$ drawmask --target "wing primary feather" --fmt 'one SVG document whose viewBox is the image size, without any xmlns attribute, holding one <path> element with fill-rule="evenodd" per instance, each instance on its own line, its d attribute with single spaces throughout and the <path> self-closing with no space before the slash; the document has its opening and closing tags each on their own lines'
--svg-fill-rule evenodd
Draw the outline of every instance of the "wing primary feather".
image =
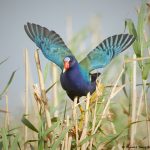
<svg viewBox="0 0 150 150">
<path fill-rule="evenodd" d="M 61 41 L 60 37 L 55 37 L 53 41 L 54 42 L 58 42 L 60 39 Z"/>
<path fill-rule="evenodd" d="M 113 45 L 118 46 L 120 39 L 122 34 L 118 35 L 116 35 L 117 37 L 117 42 Z"/>
<path fill-rule="evenodd" d="M 45 36 L 46 37 L 44 33 L 44 28 L 39 25 L 36 25 L 36 29 L 37 33 L 36 31 L 38 37 L 42 40 L 44 40 Z"/>
<path fill-rule="evenodd" d="M 54 40 L 57 36 L 56 32 L 54 31 L 50 31 L 49 38 L 50 38 L 53 43 L 54 41 Z"/>
<path fill-rule="evenodd" d="M 52 37 L 54 41 L 55 37 L 56 39 L 58 35 L 57 33 L 53 31 L 52 34 L 54 35 Z"/>
<path fill-rule="evenodd" d="M 35 28 L 37 35 L 39 35 L 41 37 L 42 37 L 41 30 L 40 26 L 36 25 L 35 26 L 36 30 Z"/>
<path fill-rule="evenodd" d="M 122 46 L 121 45 L 123 38 L 123 34 L 121 34 L 117 44 L 118 46 Z"/>
<path fill-rule="evenodd" d="M 112 35 L 112 41 L 111 45 L 112 47 L 113 43 L 115 43 L 116 39 L 117 36 L 115 34 L 113 37 Z"/>
<path fill-rule="evenodd" d="M 54 36 L 51 37 L 52 41 L 53 42 L 59 44 L 61 44 L 62 47 L 67 47 L 60 36 L 54 31 L 53 31 L 50 33 Z"/>
<path fill-rule="evenodd" d="M 110 45 L 109 46 L 110 42 L 109 44 L 109 39 L 106 39 L 106 45 L 107 49 Z"/>
<path fill-rule="evenodd" d="M 114 47 L 113 46 L 114 44 L 112 43 L 116 41 L 115 40 L 116 36 L 111 36 L 109 39 L 109 50 L 108 51 L 110 52 L 111 56 L 111 58 L 113 58 L 115 54 L 114 50 L 113 49 Z M 113 40 L 113 38 L 114 38 L 114 39 Z"/>
<path fill-rule="evenodd" d="M 27 23 L 28 28 L 30 33 L 33 37 L 34 39 L 35 37 L 35 35 L 33 31 L 32 24 L 31 23 Z"/>
<path fill-rule="evenodd" d="M 107 39 L 103 41 L 102 44 L 105 50 L 106 49 L 109 48 L 107 46 L 107 42 L 105 42 L 109 39 Z"/>
<path fill-rule="evenodd" d="M 103 41 L 99 46 L 99 48 L 101 48 L 105 51 L 106 50 L 104 46 Z"/>
<path fill-rule="evenodd" d="M 123 51 L 129 47 L 135 40 L 135 37 L 132 35 L 131 34 L 128 42 L 128 43 L 124 45 L 123 50 L 121 51 Z"/>
<path fill-rule="evenodd" d="M 43 27 L 43 33 L 46 38 L 49 37 L 50 32 L 49 31 L 47 28 Z"/>
<path fill-rule="evenodd" d="M 28 28 L 27 25 L 24 25 L 24 28 L 27 34 L 34 43 L 34 39 L 31 33 L 30 33 Z"/>
<path fill-rule="evenodd" d="M 118 35 L 114 35 L 115 39 L 115 42 L 113 43 L 116 48 L 117 44 L 119 36 Z"/>
<path fill-rule="evenodd" d="M 124 40 L 121 47 L 122 47 L 122 50 L 123 48 L 130 40 L 130 35 L 127 35 Z"/>
<path fill-rule="evenodd" d="M 131 35 L 127 34 L 124 34 L 123 37 L 123 43 L 121 44 L 125 43 L 126 39 Z"/>
<path fill-rule="evenodd" d="M 44 32 L 43 28 L 39 25 L 37 25 L 37 27 L 38 31 L 42 38 L 43 36 L 44 38 Z"/>
<path fill-rule="evenodd" d="M 32 26 L 32 30 L 34 35 L 38 35 L 38 33 L 36 29 L 36 25 L 34 24 L 32 24 L 31 28 Z"/>
<path fill-rule="evenodd" d="M 112 49 L 113 41 L 113 37 L 110 37 L 110 45 Z"/>
</svg>

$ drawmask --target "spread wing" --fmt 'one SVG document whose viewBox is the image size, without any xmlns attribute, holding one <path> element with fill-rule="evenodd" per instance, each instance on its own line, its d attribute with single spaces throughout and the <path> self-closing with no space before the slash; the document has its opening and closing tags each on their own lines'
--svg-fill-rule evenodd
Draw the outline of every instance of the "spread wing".
<svg viewBox="0 0 150 150">
<path fill-rule="evenodd" d="M 115 35 L 110 37 L 106 39 L 102 42 L 92 51 L 88 54 L 86 58 L 85 58 L 80 62 L 81 68 L 88 71 L 89 72 L 93 70 L 98 68 L 102 68 L 106 66 L 106 65 L 110 63 L 113 58 L 126 49 L 134 42 L 135 38 L 133 35 L 125 34 L 118 34 L 120 35 Z"/>
<path fill-rule="evenodd" d="M 67 47 L 60 36 L 54 31 L 50 31 L 46 28 L 39 25 L 28 23 L 24 27 L 24 28 L 27 34 L 30 38 L 42 51 L 45 57 L 50 60 L 57 65 L 62 69 L 63 69 L 63 61 L 66 56 L 71 56 L 72 54 L 70 50 Z"/>
</svg>

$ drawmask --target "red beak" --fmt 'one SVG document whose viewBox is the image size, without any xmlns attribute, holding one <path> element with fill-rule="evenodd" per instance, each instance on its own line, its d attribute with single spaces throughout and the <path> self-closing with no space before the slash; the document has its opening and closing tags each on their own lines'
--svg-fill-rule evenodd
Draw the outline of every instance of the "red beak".
<svg viewBox="0 0 150 150">
<path fill-rule="evenodd" d="M 69 61 L 64 61 L 64 71 L 68 70 L 70 68 Z"/>
</svg>

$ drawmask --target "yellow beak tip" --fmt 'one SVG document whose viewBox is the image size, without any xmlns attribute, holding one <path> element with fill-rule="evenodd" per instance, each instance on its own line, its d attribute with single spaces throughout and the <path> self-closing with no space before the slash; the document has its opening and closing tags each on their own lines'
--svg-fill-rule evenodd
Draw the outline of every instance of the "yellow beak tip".
<svg viewBox="0 0 150 150">
<path fill-rule="evenodd" d="M 66 71 L 65 67 L 63 70 L 63 73 L 67 72 Z"/>
</svg>

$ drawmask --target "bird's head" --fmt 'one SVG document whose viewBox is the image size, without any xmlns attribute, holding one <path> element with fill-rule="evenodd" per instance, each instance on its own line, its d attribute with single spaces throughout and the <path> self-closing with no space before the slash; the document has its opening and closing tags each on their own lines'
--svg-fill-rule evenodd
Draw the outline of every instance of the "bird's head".
<svg viewBox="0 0 150 150">
<path fill-rule="evenodd" d="M 76 62 L 76 59 L 72 56 L 68 56 L 64 58 L 63 63 L 64 61 L 64 66 L 63 73 L 67 71 L 68 70 L 73 67 Z"/>
</svg>

